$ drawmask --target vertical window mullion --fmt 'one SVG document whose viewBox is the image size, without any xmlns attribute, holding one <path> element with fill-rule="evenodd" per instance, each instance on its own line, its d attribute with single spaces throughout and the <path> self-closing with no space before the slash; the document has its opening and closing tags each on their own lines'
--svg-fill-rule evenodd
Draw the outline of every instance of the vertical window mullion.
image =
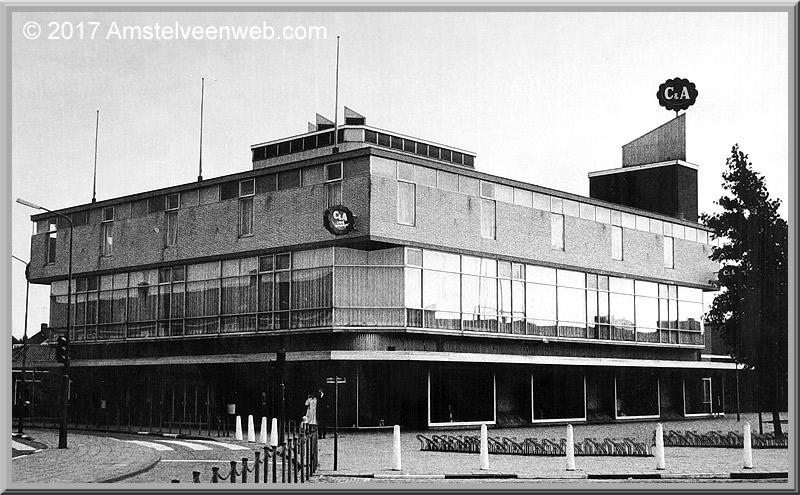
<svg viewBox="0 0 800 495">
<path fill-rule="evenodd" d="M 674 268 L 674 238 L 670 236 L 664 236 L 664 268 Z"/>
<path fill-rule="evenodd" d="M 621 226 L 611 226 L 611 256 L 613 260 L 623 260 L 623 231 Z"/>
<path fill-rule="evenodd" d="M 564 240 L 564 215 L 557 213 L 551 213 L 551 248 L 554 249 L 563 251 L 565 243 Z"/>
</svg>

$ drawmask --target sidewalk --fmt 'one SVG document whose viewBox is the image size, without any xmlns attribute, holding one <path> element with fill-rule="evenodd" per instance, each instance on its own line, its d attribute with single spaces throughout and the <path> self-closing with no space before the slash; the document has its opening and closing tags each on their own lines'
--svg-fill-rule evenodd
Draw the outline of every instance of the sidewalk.
<svg viewBox="0 0 800 495">
<path fill-rule="evenodd" d="M 489 470 L 481 471 L 479 454 L 420 451 L 420 442 L 416 439 L 417 432 L 401 432 L 402 471 L 392 471 L 392 430 L 388 429 L 366 432 L 339 432 L 338 471 L 333 471 L 333 437 L 330 433 L 326 439 L 320 441 L 320 468 L 317 474 L 327 477 L 363 477 L 384 478 L 399 477 L 439 479 L 445 478 L 592 479 L 645 478 L 702 479 L 759 478 L 787 478 L 790 465 L 789 449 L 753 449 L 753 469 L 743 469 L 743 449 L 720 448 L 667 447 L 665 451 L 666 469 L 656 471 L 654 457 L 575 456 L 576 471 L 566 471 L 566 457 L 506 455 L 489 455 Z M 599 439 L 631 437 L 641 441 L 651 439 L 656 426 L 656 422 L 630 422 L 599 425 L 575 424 L 574 429 L 575 442 L 590 437 Z M 489 429 L 488 436 L 498 438 L 566 438 L 566 428 L 562 425 Z M 734 417 L 688 421 L 661 421 L 664 430 L 741 431 L 743 423 L 738 423 Z M 477 428 L 420 432 L 429 438 L 433 435 L 479 435 Z M 756 416 L 743 415 L 742 421 L 751 421 L 751 431 L 757 432 L 758 426 Z"/>
<path fill-rule="evenodd" d="M 140 473 L 156 465 L 160 459 L 158 452 L 135 444 L 116 441 L 106 437 L 72 433 L 68 433 L 68 449 L 58 449 L 58 430 L 34 429 L 25 432 L 34 440 L 49 447 L 40 451 L 11 460 L 12 468 L 11 484 L 52 483 L 96 483 L 113 482 L 119 479 Z"/>
<path fill-rule="evenodd" d="M 789 449 L 753 449 L 753 469 L 743 469 L 742 449 L 670 447 L 665 449 L 666 470 L 656 471 L 654 457 L 575 456 L 576 471 L 566 471 L 566 458 L 545 456 L 489 455 L 489 470 L 481 470 L 479 454 L 471 454 L 421 451 L 417 434 L 479 435 L 478 429 L 442 430 L 401 433 L 402 470 L 392 471 L 392 429 L 365 431 L 340 431 L 338 445 L 338 470 L 333 472 L 333 434 L 319 441 L 320 453 L 317 480 L 323 482 L 333 479 L 355 478 L 392 479 L 485 479 L 575 480 L 596 479 L 652 479 L 707 480 L 736 478 L 763 479 L 785 482 L 790 469 Z M 58 449 L 58 430 L 34 429 L 26 432 L 33 440 L 48 445 L 47 449 L 12 460 L 12 484 L 53 483 L 95 483 L 110 482 L 134 476 L 155 466 L 161 459 L 158 451 L 131 443 L 115 441 L 100 434 L 96 436 L 69 432 L 68 449 Z M 630 422 L 599 425 L 574 424 L 574 440 L 630 437 L 638 440 L 651 439 L 656 422 Z M 539 425 L 519 428 L 489 428 L 490 437 L 527 438 L 564 438 L 566 428 L 562 425 Z M 742 431 L 734 417 L 689 421 L 663 421 L 664 430 Z M 753 431 L 757 431 L 757 423 L 752 416 L 743 416 L 742 420 L 750 420 Z"/>
</svg>

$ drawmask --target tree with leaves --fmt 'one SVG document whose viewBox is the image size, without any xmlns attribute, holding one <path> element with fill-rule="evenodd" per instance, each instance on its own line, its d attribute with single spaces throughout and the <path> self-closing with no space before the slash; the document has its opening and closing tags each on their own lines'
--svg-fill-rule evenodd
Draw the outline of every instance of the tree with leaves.
<svg viewBox="0 0 800 495">
<path fill-rule="evenodd" d="M 771 411 L 775 434 L 782 434 L 779 412 L 784 408 L 783 393 L 788 374 L 788 225 L 778 214 L 780 200 L 770 198 L 762 175 L 755 171 L 747 155 L 739 150 L 738 144 L 733 147 L 723 176 L 723 189 L 727 192 L 716 203 L 724 209 L 721 213 L 701 215 L 701 219 L 723 243 L 712 250 L 711 259 L 721 263 L 717 284 L 721 288 L 705 318 L 707 323 L 717 326 L 735 361 L 753 371 L 758 388 L 757 405 L 760 411 Z"/>
</svg>

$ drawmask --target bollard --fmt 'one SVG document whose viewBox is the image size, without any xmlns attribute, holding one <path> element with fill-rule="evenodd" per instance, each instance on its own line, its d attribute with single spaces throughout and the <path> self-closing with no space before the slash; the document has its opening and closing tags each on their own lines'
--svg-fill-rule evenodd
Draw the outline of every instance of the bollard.
<svg viewBox="0 0 800 495">
<path fill-rule="evenodd" d="M 567 471 L 575 471 L 575 457 L 573 425 L 569 424 L 567 426 L 567 434 L 565 450 L 567 463 L 566 468 Z"/>
<path fill-rule="evenodd" d="M 394 425 L 393 438 L 393 464 L 392 469 L 397 471 L 401 471 L 401 456 L 400 433 L 400 425 Z"/>
<path fill-rule="evenodd" d="M 752 449 L 751 432 L 750 422 L 744 422 L 743 429 L 743 467 L 746 469 L 753 469 Z"/>
<path fill-rule="evenodd" d="M 663 437 L 663 426 L 659 423 L 656 428 L 655 441 L 655 450 L 654 454 L 656 463 L 656 470 L 665 470 L 665 455 Z"/>
<path fill-rule="evenodd" d="M 218 483 L 219 481 L 219 467 L 214 466 L 216 467 L 212 467 L 212 483 Z"/>
<path fill-rule="evenodd" d="M 278 427 L 277 418 L 272 418 L 271 428 L 270 445 L 273 447 L 277 447 L 278 443 Z"/>
<path fill-rule="evenodd" d="M 193 471 L 193 483 L 201 483 L 200 478 L 201 473 L 198 471 Z"/>
<path fill-rule="evenodd" d="M 241 417 L 237 415 L 236 420 L 235 440 L 239 440 L 239 441 L 243 440 L 243 435 L 242 428 Z"/>
<path fill-rule="evenodd" d="M 261 429 L 259 436 L 259 443 L 263 444 L 267 444 L 267 418 L 262 416 Z"/>
<path fill-rule="evenodd" d="M 254 483 L 259 483 L 260 462 L 260 451 L 255 451 L 254 454 L 255 458 L 254 465 L 255 463 L 254 470 Z"/>
<path fill-rule="evenodd" d="M 488 435 L 486 423 L 481 425 L 480 442 L 480 470 L 489 470 L 488 445 L 488 441 L 487 437 Z"/>
<path fill-rule="evenodd" d="M 231 462 L 230 460 L 230 473 L 229 475 L 231 484 L 232 483 L 236 483 L 237 472 L 236 469 L 237 461 L 232 460 Z"/>
<path fill-rule="evenodd" d="M 241 483 L 247 483 L 248 465 L 248 460 L 245 456 L 242 460 L 242 462 Z"/>
<path fill-rule="evenodd" d="M 255 437 L 254 419 L 252 415 L 248 415 L 248 424 L 247 441 L 250 442 L 255 442 L 256 436 Z"/>
</svg>

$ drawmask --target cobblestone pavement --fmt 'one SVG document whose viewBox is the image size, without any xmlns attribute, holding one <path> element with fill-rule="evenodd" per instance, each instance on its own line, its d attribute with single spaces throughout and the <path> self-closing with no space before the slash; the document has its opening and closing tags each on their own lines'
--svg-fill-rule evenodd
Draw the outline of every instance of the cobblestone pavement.
<svg viewBox="0 0 800 495">
<path fill-rule="evenodd" d="M 48 483 L 52 482 L 63 483 L 94 483 L 108 481 L 155 465 L 160 459 L 158 452 L 138 445 L 124 442 L 118 442 L 102 436 L 68 433 L 67 449 L 58 449 L 58 430 L 27 430 L 29 436 L 49 447 L 36 453 L 20 457 L 12 460 L 12 484 Z"/>
</svg>

